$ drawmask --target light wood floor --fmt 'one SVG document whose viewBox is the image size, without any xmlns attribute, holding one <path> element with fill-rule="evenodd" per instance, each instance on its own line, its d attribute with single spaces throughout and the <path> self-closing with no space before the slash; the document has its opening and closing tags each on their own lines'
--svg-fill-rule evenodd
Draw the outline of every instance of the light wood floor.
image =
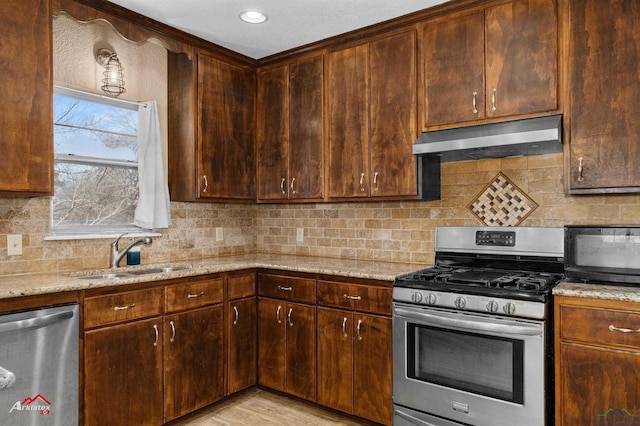
<svg viewBox="0 0 640 426">
<path fill-rule="evenodd" d="M 350 418 L 331 411 L 327 411 L 310 404 L 308 404 L 263 390 L 257 389 L 241 394 L 211 408 L 196 413 L 176 422 L 171 423 L 171 426 L 212 426 L 217 425 L 232 426 L 301 426 L 305 425 L 324 426 L 332 425 L 361 426 L 366 423 L 357 422 Z"/>
</svg>

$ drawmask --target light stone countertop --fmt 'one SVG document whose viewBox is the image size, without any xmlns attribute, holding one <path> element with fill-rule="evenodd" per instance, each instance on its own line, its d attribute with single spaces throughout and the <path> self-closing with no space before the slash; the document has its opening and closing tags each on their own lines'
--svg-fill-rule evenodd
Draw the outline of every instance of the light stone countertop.
<svg viewBox="0 0 640 426">
<path fill-rule="evenodd" d="M 553 295 L 597 299 L 604 299 L 620 301 L 640 302 L 640 286 L 618 286 L 610 284 L 590 284 L 571 282 L 562 282 L 553 289 Z"/>
<path fill-rule="evenodd" d="M 25 274 L 0 276 L 0 299 L 48 294 L 154 281 L 247 269 L 256 268 L 264 268 L 300 272 L 379 280 L 392 282 L 396 276 L 421 269 L 432 265 L 342 259 L 287 255 L 257 254 L 246 254 L 187 261 L 142 265 L 134 267 L 122 267 L 116 270 L 105 269 L 43 274 Z M 106 273 L 124 273 L 138 269 L 147 269 L 167 266 L 178 267 L 185 266 L 189 268 L 170 272 L 128 276 L 111 279 L 80 279 L 81 276 Z"/>
</svg>

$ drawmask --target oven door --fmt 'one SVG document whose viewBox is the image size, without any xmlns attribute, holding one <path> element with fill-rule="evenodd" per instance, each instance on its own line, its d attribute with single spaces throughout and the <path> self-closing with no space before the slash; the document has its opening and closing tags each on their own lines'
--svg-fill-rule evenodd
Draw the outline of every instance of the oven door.
<svg viewBox="0 0 640 426">
<path fill-rule="evenodd" d="M 545 424 L 545 335 L 544 322 L 488 315 L 455 312 L 399 303 L 394 303 L 393 314 L 393 392 L 394 404 L 462 423 L 478 426 L 510 426 L 520 424 L 536 426 Z"/>
</svg>

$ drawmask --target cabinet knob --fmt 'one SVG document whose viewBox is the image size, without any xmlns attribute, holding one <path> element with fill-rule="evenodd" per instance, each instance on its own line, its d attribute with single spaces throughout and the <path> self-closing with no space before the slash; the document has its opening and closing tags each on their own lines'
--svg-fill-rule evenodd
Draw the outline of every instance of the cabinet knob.
<svg viewBox="0 0 640 426">
<path fill-rule="evenodd" d="M 374 183 L 374 191 L 378 191 L 378 178 L 379 174 L 380 173 L 376 172 L 374 174 L 373 185 Z"/>
<path fill-rule="evenodd" d="M 239 317 L 239 313 L 237 307 L 235 306 L 233 307 L 234 313 L 234 319 L 233 324 L 236 325 L 237 325 Z"/>
<path fill-rule="evenodd" d="M 283 195 L 286 194 L 285 184 L 286 182 L 286 178 L 283 177 L 281 180 L 280 185 L 281 192 Z"/>
<path fill-rule="evenodd" d="M 359 182 L 360 186 L 360 192 L 364 192 L 365 191 L 364 182 L 365 173 L 361 173 L 360 176 Z"/>
<path fill-rule="evenodd" d="M 475 92 L 475 90 L 472 94 L 472 103 L 473 109 L 472 111 L 474 114 L 478 114 L 477 104 L 477 100 L 478 92 Z"/>
<path fill-rule="evenodd" d="M 296 180 L 294 176 L 291 181 L 290 187 L 291 191 L 292 194 L 296 194 L 295 186 L 295 182 Z"/>
<path fill-rule="evenodd" d="M 206 175 L 203 175 L 204 184 L 203 193 L 207 193 L 208 191 L 208 179 Z"/>
</svg>

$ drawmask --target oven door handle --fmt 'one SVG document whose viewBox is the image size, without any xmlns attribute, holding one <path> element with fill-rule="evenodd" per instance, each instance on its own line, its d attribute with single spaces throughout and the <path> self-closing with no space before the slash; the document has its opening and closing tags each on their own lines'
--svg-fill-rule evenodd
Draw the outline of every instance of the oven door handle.
<svg viewBox="0 0 640 426">
<path fill-rule="evenodd" d="M 505 324 L 493 322 L 487 322 L 480 320 L 475 321 L 457 318 L 453 318 L 421 312 L 416 312 L 400 308 L 393 308 L 394 315 L 418 321 L 422 324 L 436 326 L 443 326 L 454 327 L 458 329 L 463 329 L 467 331 L 492 332 L 510 335 L 518 335 L 533 336 L 542 335 L 543 331 L 542 327 L 538 325 L 530 325 L 518 323 Z"/>
<path fill-rule="evenodd" d="M 413 424 L 421 426 L 438 426 L 433 423 L 429 422 L 428 422 L 413 416 L 400 410 L 396 409 L 397 410 L 394 410 L 395 415 L 404 419 L 408 421 Z"/>
</svg>

